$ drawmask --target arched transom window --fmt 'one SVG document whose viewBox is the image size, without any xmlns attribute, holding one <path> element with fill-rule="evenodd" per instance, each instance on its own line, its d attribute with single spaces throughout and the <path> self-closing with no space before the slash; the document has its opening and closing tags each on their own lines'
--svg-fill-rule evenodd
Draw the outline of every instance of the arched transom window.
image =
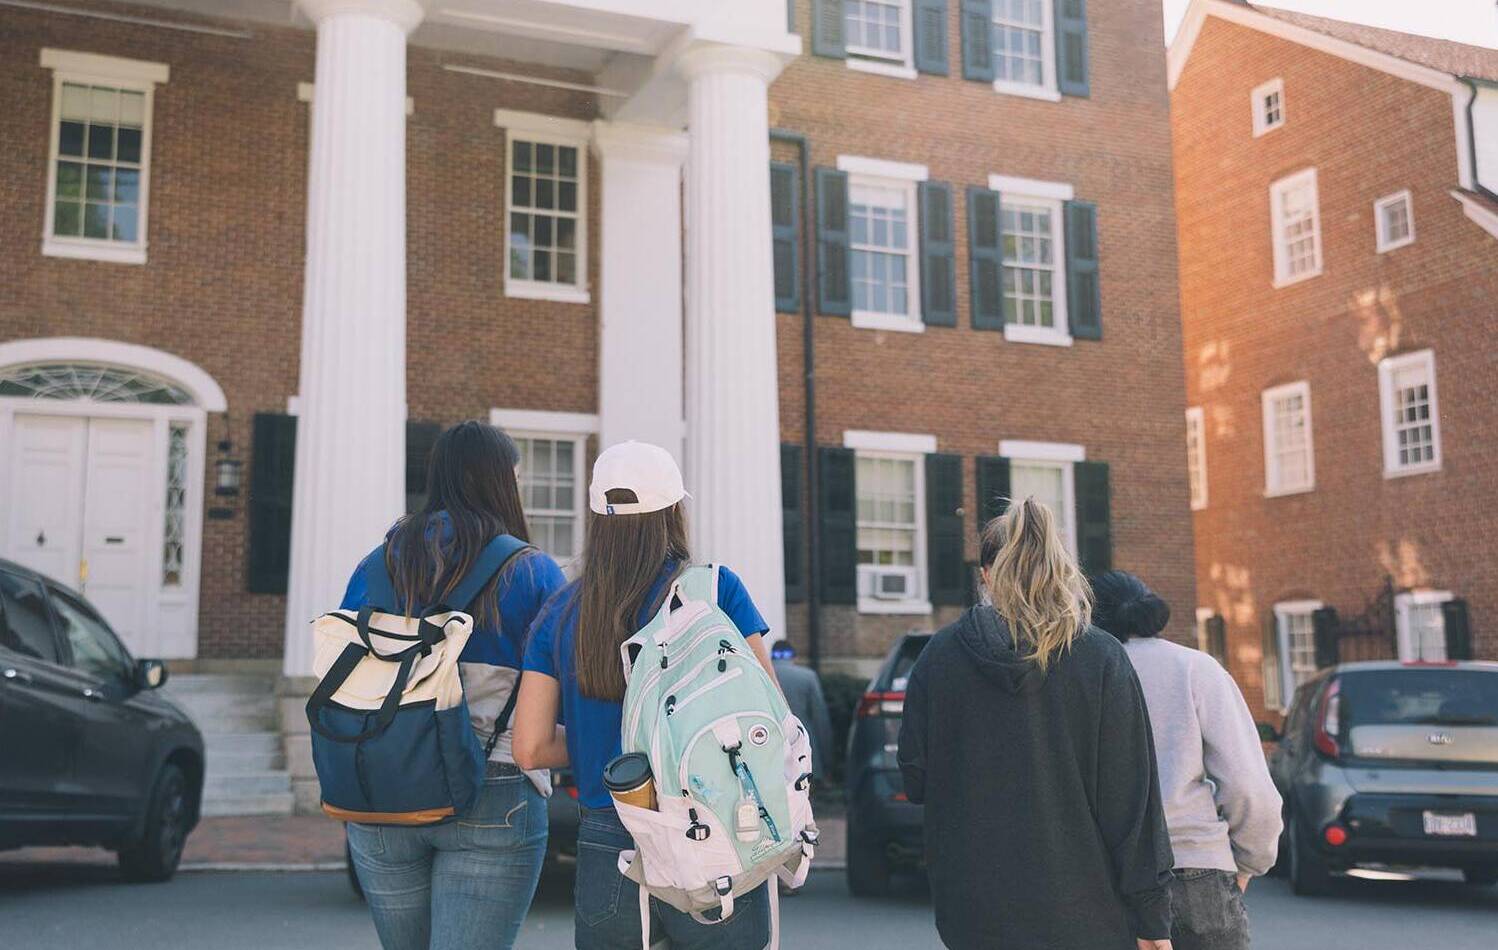
<svg viewBox="0 0 1498 950">
<path fill-rule="evenodd" d="M 0 369 L 0 396 L 62 400 L 85 399 L 99 402 L 138 403 L 157 405 L 192 405 L 194 401 L 191 395 L 181 388 L 161 378 L 134 370 L 95 365 L 60 363 L 40 363 Z"/>
</svg>

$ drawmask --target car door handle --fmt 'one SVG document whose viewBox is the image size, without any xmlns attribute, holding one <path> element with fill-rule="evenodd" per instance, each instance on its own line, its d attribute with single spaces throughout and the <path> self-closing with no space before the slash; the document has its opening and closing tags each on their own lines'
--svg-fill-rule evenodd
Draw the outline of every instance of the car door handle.
<svg viewBox="0 0 1498 950">
<path fill-rule="evenodd" d="M 6 681 L 16 682 L 22 684 L 31 684 L 35 681 L 32 675 L 22 670 L 11 668 L 6 668 L 0 674 Z"/>
<path fill-rule="evenodd" d="M 87 699 L 94 702 L 102 702 L 106 698 L 103 692 L 97 689 L 91 688 L 84 688 L 82 691 L 82 696 Z"/>
</svg>

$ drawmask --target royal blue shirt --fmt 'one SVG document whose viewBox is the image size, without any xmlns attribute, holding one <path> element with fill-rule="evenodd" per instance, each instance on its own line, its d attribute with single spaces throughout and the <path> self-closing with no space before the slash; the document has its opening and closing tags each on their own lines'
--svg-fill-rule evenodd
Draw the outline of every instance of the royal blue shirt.
<svg viewBox="0 0 1498 950">
<path fill-rule="evenodd" d="M 601 780 L 605 765 L 621 753 L 622 702 L 593 699 L 582 694 L 577 681 L 574 644 L 578 613 L 573 607 L 579 590 L 575 581 L 556 593 L 545 605 L 531 629 L 523 668 L 555 678 L 561 686 L 561 714 L 571 766 L 578 788 L 580 805 L 589 808 L 612 808 L 612 800 Z M 769 628 L 738 576 L 728 568 L 719 567 L 717 603 L 746 637 L 763 634 Z M 653 617 L 652 606 L 662 598 L 666 584 L 677 572 L 678 562 L 668 559 L 647 598 L 636 625 L 643 628 Z"/>
</svg>

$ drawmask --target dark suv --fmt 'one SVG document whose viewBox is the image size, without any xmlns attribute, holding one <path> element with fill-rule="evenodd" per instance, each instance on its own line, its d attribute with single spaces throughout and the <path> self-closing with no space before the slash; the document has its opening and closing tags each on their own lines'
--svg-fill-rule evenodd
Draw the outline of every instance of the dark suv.
<svg viewBox="0 0 1498 950">
<path fill-rule="evenodd" d="M 1332 873 L 1366 865 L 1459 867 L 1470 884 L 1498 884 L 1498 663 L 1427 663 L 1367 662 L 1342 664 L 1322 672 L 1297 688 L 1282 737 L 1267 729 L 1266 738 L 1279 741 L 1269 765 L 1287 811 L 1280 855 L 1297 894 L 1325 893 Z"/>
<path fill-rule="evenodd" d="M 175 873 L 187 835 L 198 820 L 204 763 L 202 737 L 187 715 L 154 690 L 165 682 L 167 670 L 159 660 L 134 660 L 99 614 L 80 595 L 30 570 L 0 559 L 0 845 L 0 849 L 34 845 L 97 845 L 117 851 L 122 872 L 129 880 L 165 880 Z"/>
<path fill-rule="evenodd" d="M 847 819 L 847 881 L 854 896 L 879 896 L 888 892 L 891 874 L 896 870 L 919 868 L 923 859 L 923 808 L 906 800 L 896 758 L 907 680 L 913 665 L 932 637 L 929 633 L 908 633 L 897 640 L 861 700 L 849 733 L 846 772 Z"/>
</svg>

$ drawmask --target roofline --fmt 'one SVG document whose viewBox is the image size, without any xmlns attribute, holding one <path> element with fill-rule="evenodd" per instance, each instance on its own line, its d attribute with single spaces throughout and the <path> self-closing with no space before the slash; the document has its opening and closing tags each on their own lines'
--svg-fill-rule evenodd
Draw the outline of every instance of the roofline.
<svg viewBox="0 0 1498 950">
<path fill-rule="evenodd" d="M 1168 89 L 1174 90 L 1207 16 L 1215 16 L 1223 20 L 1273 35 L 1412 82 L 1455 95 L 1464 88 L 1455 75 L 1415 63 L 1269 16 L 1253 8 L 1224 0 L 1192 0 L 1179 28 L 1167 51 Z"/>
</svg>

